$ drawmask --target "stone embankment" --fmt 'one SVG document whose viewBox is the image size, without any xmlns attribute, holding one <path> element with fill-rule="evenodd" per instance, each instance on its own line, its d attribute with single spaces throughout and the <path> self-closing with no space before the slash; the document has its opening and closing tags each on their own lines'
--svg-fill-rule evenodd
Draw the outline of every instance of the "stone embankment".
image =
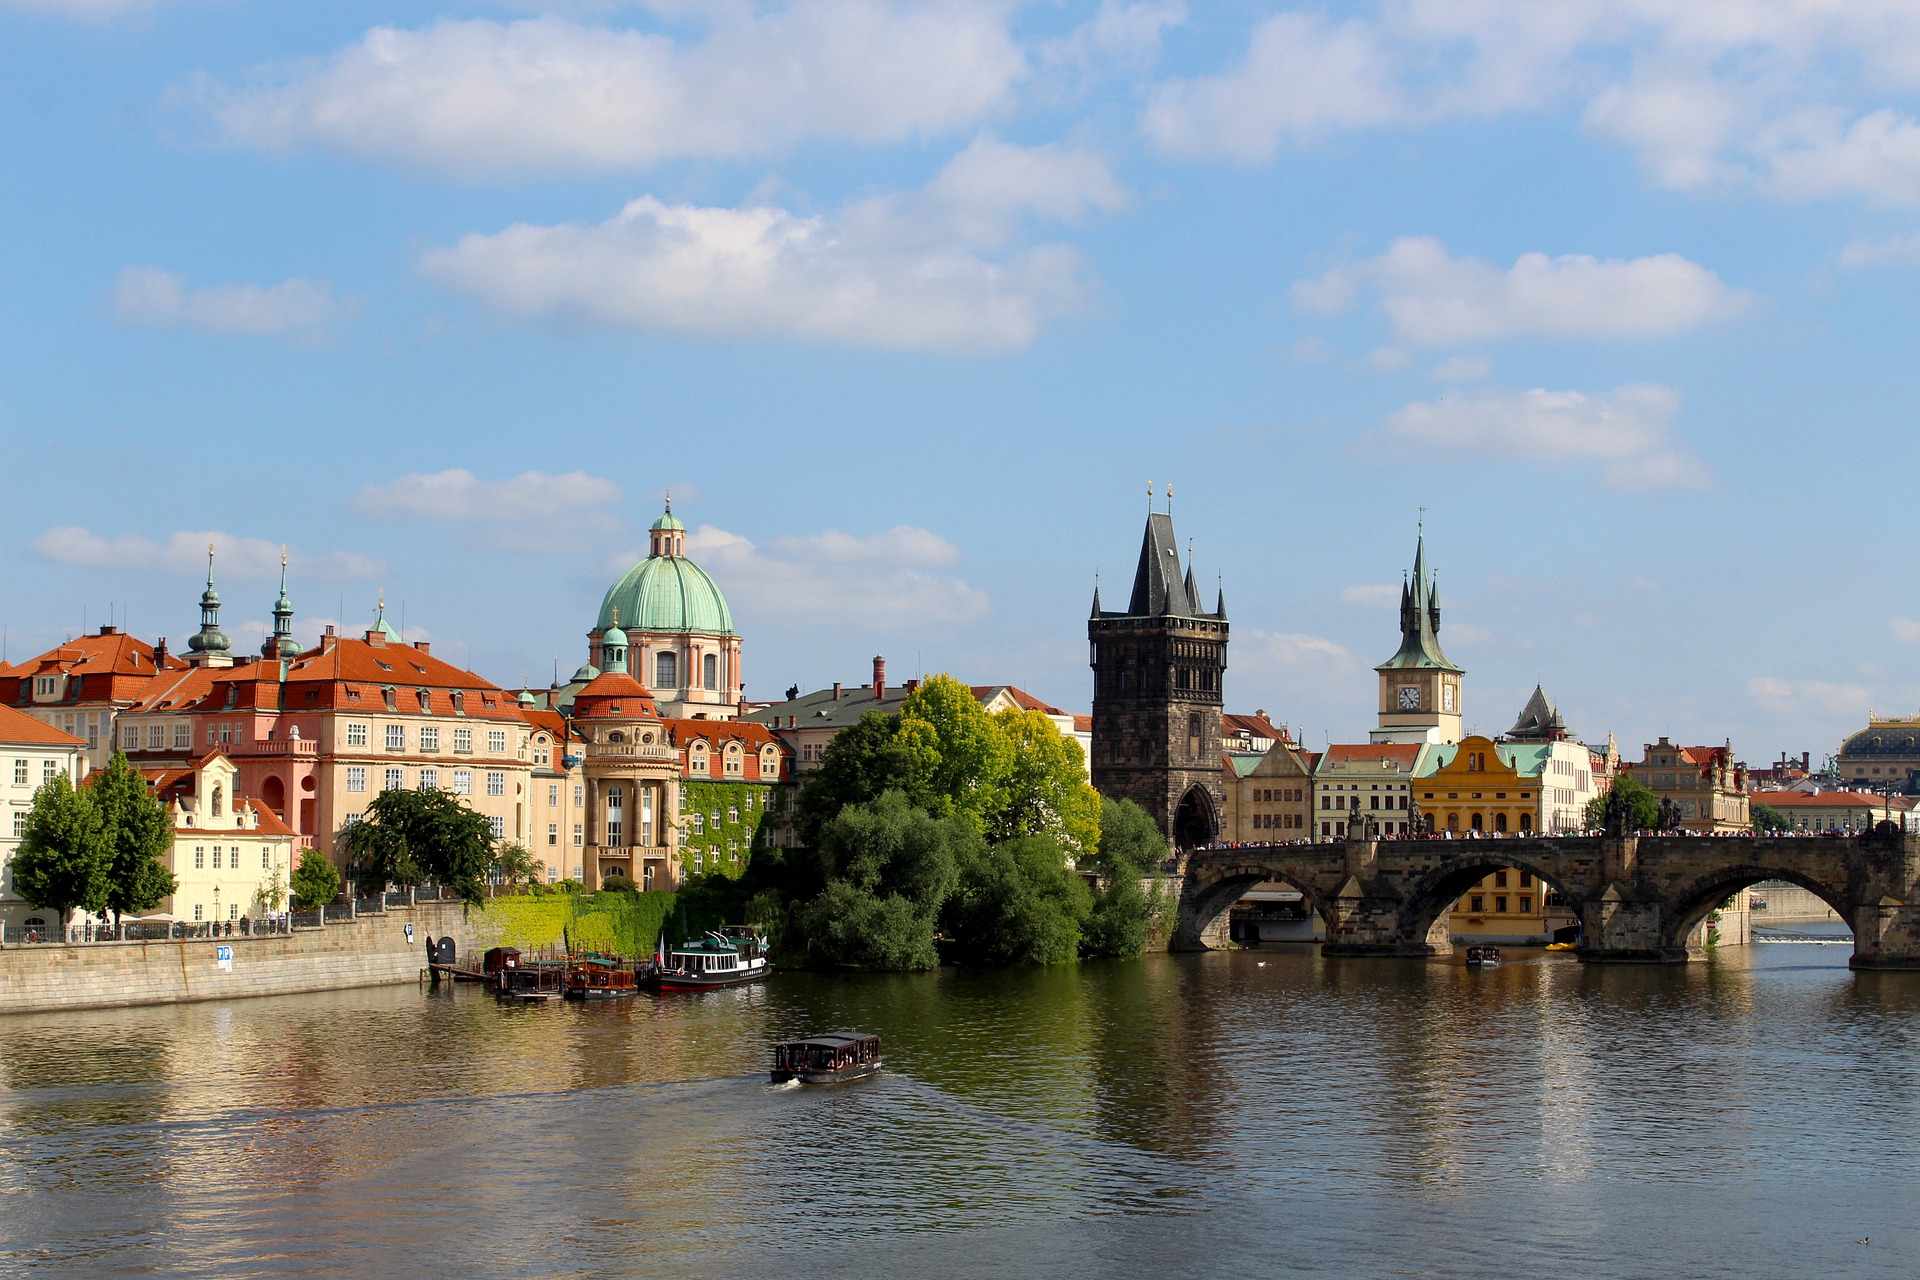
<svg viewBox="0 0 1920 1280">
<path fill-rule="evenodd" d="M 0 1014 L 171 1003 L 321 991 L 416 981 L 423 967 L 425 937 L 453 936 L 462 955 L 485 936 L 485 917 L 456 902 L 433 902 L 398 908 L 287 935 L 196 940 L 23 945 L 0 948 Z M 230 949 L 230 960 L 222 961 L 221 948 Z"/>
</svg>

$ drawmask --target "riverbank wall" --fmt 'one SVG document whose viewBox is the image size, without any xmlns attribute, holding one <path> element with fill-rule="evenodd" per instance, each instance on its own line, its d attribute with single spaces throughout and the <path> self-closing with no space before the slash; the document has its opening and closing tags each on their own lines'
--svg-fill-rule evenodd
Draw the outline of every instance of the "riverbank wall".
<svg viewBox="0 0 1920 1280">
<path fill-rule="evenodd" d="M 499 898 L 473 909 L 457 902 L 426 902 L 280 935 L 210 939 L 18 945 L 0 948 L 0 1015 L 73 1009 L 125 1007 L 301 993 L 416 982 L 425 968 L 425 939 L 452 936 L 459 956 L 475 955 L 493 945 L 509 945 L 529 950 L 559 944 L 568 936 L 578 945 L 636 955 L 650 954 L 661 923 L 672 909 L 673 894 L 600 894 L 575 899 L 561 896 Z"/>
</svg>

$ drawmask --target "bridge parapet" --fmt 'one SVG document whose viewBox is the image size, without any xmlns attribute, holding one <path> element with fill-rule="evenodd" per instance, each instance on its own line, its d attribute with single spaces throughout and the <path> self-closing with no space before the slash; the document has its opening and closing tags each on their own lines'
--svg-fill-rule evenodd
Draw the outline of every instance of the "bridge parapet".
<svg viewBox="0 0 1920 1280">
<path fill-rule="evenodd" d="M 1451 952 L 1449 908 L 1458 897 L 1490 871 L 1511 866 L 1529 872 L 1559 892 L 1582 923 L 1581 959 L 1601 963 L 1680 963 L 1688 960 L 1688 933 L 1729 895 L 1758 880 L 1783 879 L 1814 891 L 1854 926 L 1856 968 L 1920 969 L 1920 835 L 1855 838 L 1648 836 L 1617 838 L 1583 836 L 1453 840 L 1370 840 L 1242 846 L 1195 851 L 1184 866 L 1179 919 L 1170 941 L 1174 950 L 1204 949 L 1217 919 L 1252 885 L 1268 879 L 1296 887 L 1326 924 L 1328 955 L 1430 957 Z"/>
</svg>

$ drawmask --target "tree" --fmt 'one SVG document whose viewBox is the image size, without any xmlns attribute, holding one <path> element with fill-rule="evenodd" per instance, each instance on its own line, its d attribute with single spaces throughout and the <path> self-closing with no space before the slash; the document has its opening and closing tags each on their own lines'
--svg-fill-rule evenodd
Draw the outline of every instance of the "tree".
<svg viewBox="0 0 1920 1280">
<path fill-rule="evenodd" d="M 349 874 L 362 883 L 378 888 L 390 884 L 417 884 L 430 878 L 452 889 L 470 905 L 483 903 L 487 877 L 493 865 L 493 841 L 488 820 L 443 790 L 394 790 L 383 791 L 368 807 L 362 819 L 343 828 L 336 841 L 347 856 Z"/>
<path fill-rule="evenodd" d="M 1660 801 L 1647 786 L 1628 774 L 1622 774 L 1614 780 L 1608 792 L 1589 801 L 1586 810 L 1586 823 L 1589 828 L 1598 828 L 1617 836 L 1655 828 L 1660 818 Z"/>
<path fill-rule="evenodd" d="M 121 914 L 136 914 L 152 909 L 174 892 L 178 882 L 163 862 L 173 843 L 172 821 L 165 807 L 122 753 L 116 750 L 106 768 L 92 781 L 87 791 L 100 816 L 109 851 L 107 908 L 113 912 L 117 923 Z"/>
<path fill-rule="evenodd" d="M 287 888 L 282 878 L 282 873 L 279 868 L 275 867 L 270 878 L 255 891 L 252 904 L 252 913 L 257 917 L 280 911 L 287 902 Z"/>
<path fill-rule="evenodd" d="M 1762 833 L 1777 833 L 1791 830 L 1791 823 L 1779 810 L 1768 805 L 1755 803 L 1750 806 L 1750 820 L 1754 831 Z"/>
<path fill-rule="evenodd" d="M 79 908 L 94 914 L 105 909 L 108 899 L 111 850 L 97 805 L 63 774 L 57 774 L 36 791 L 20 844 L 11 859 L 15 890 L 33 906 L 57 910 L 63 931 L 69 914 Z"/>
<path fill-rule="evenodd" d="M 525 885 L 536 879 L 542 864 L 536 863 L 525 846 L 517 842 L 507 841 L 500 844 L 492 853 L 491 874 L 496 882 L 511 888 Z"/>
<path fill-rule="evenodd" d="M 1082 930 L 1081 954 L 1091 957 L 1135 957 L 1145 949 L 1156 904 L 1141 883 L 1165 859 L 1169 845 L 1149 815 L 1136 802 L 1103 798 L 1099 845 L 1093 858 L 1082 866 L 1097 873 L 1100 883 Z"/>
<path fill-rule="evenodd" d="M 848 806 L 871 802 L 889 787 L 911 794 L 920 791 L 906 757 L 897 748 L 899 717 L 875 711 L 868 714 L 833 738 L 822 757 L 820 767 L 809 777 L 800 792 L 796 825 L 802 847 L 817 850 L 824 827 Z"/>
<path fill-rule="evenodd" d="M 1100 838 L 1101 798 L 1088 783 L 1080 744 L 1063 734 L 1045 714 L 1036 710 L 1009 709 L 992 717 L 1008 744 L 1010 757 L 1003 787 L 1004 800 L 1000 809 L 987 817 L 989 839 L 1041 834 L 1052 836 L 1068 857 L 1076 861 L 1093 854 Z"/>
<path fill-rule="evenodd" d="M 291 888 L 295 904 L 304 909 L 310 909 L 330 903 L 339 895 L 342 883 L 340 874 L 329 857 L 315 848 L 310 847 L 303 852 L 300 861 L 291 878 Z"/>
<path fill-rule="evenodd" d="M 1091 895 L 1083 879 L 1068 869 L 1060 846 L 1049 836 L 1024 836 L 993 844 L 974 842 L 963 847 L 957 869 L 956 886 L 940 918 L 951 956 L 963 963 L 979 965 L 1042 964 L 1060 963 L 1076 959 L 1081 941 L 1081 926 L 1090 909 Z"/>
<path fill-rule="evenodd" d="M 901 970 L 931 968 L 939 962 L 934 943 L 935 923 L 955 883 L 958 863 L 981 841 L 977 832 L 960 817 L 936 817 L 912 805 L 903 792 L 889 790 L 872 803 L 849 806 L 823 828 L 820 851 L 827 876 L 825 887 L 796 912 L 795 922 L 810 953 L 824 962 L 847 966 Z"/>
</svg>

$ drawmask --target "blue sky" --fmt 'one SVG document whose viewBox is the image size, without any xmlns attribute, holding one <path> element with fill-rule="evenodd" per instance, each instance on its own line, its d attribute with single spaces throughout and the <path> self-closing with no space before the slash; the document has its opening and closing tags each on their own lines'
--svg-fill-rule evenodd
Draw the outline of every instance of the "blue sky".
<svg viewBox="0 0 1920 1280">
<path fill-rule="evenodd" d="M 362 627 L 379 590 L 445 653 L 506 684 L 573 669 L 600 599 L 669 490 L 742 625 L 750 696 L 862 677 L 870 655 L 1088 705 L 1083 620 L 1095 570 L 1123 596 L 1138 544 L 1146 481 L 1168 484 L 1203 580 L 1224 579 L 1234 628 L 1228 703 L 1295 723 L 1311 744 L 1362 738 L 1373 717 L 1373 664 L 1395 648 L 1394 599 L 1422 505 L 1471 727 L 1503 730 L 1538 679 L 1584 736 L 1733 742 L 1748 760 L 1832 748 L 1866 714 L 1920 707 L 1920 605 L 1908 600 L 1915 290 L 1920 281 L 1920 11 L 1904 0 L 1729 0 L 1680 6 L 1644 0 L 1406 0 L 1296 8 L 1229 0 L 886 0 L 275 4 L 260 0 L 0 0 L 0 240 L 5 246 L 0 435 L 16 466 L 5 513 L 7 650 L 17 659 L 115 611 L 143 635 L 191 633 L 200 547 L 216 538 L 230 632 L 257 644 L 286 542 L 303 633 L 332 618 Z"/>
</svg>

